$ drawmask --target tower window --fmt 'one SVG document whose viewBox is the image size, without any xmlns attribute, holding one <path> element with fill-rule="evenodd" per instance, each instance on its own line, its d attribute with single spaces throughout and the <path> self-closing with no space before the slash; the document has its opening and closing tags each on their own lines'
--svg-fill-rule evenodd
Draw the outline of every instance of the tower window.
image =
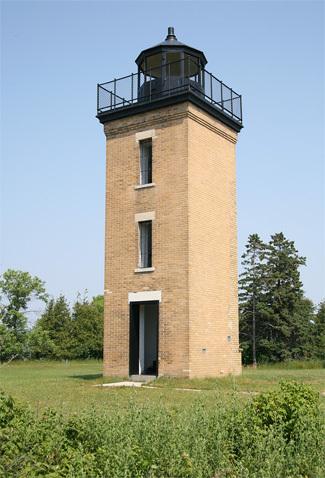
<svg viewBox="0 0 325 478">
<path fill-rule="evenodd" d="M 152 267 L 152 221 L 144 221 L 138 223 L 139 227 L 140 251 L 139 264 L 139 268 L 147 268 Z"/>
<path fill-rule="evenodd" d="M 140 142 L 140 184 L 142 185 L 152 183 L 152 139 L 147 139 Z"/>
</svg>

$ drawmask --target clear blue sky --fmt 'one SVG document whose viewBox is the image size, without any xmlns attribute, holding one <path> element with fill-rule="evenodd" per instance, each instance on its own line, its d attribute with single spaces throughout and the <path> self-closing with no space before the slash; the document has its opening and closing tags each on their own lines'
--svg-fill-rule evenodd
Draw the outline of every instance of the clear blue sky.
<svg viewBox="0 0 325 478">
<path fill-rule="evenodd" d="M 168 26 L 174 26 L 179 40 L 204 51 L 208 60 L 207 69 L 243 95 L 244 128 L 240 134 L 237 152 L 238 170 L 238 211 L 239 255 L 242 251 L 248 235 L 255 232 L 267 240 L 270 234 L 281 231 L 295 242 L 300 252 L 307 257 L 307 267 L 301 271 L 306 295 L 317 302 L 325 297 L 324 110 L 324 3 L 311 1 L 206 2 L 48 1 L 1 1 L 2 79 L 1 269 L 14 268 L 29 271 L 45 280 L 49 293 L 55 296 L 62 292 L 72 301 L 80 290 L 88 289 L 90 296 L 103 291 L 105 140 L 102 127 L 96 119 L 96 84 L 136 71 L 134 61 L 140 50 L 164 40 Z"/>
</svg>

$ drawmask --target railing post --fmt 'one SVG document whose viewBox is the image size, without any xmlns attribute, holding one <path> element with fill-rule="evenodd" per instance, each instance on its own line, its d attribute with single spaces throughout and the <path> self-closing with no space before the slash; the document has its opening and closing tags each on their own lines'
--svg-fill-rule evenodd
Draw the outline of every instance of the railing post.
<svg viewBox="0 0 325 478">
<path fill-rule="evenodd" d="M 213 103 L 213 87 L 212 76 L 210 73 L 210 97 Z"/>
<path fill-rule="evenodd" d="M 231 90 L 231 113 L 233 117 L 233 91 L 231 88 L 230 92 Z"/>
<path fill-rule="evenodd" d="M 168 92 L 170 97 L 170 62 L 168 65 L 168 71 L 169 69 L 168 74 L 168 79 L 169 85 Z"/>
<path fill-rule="evenodd" d="M 133 78 L 134 74 L 132 72 L 131 77 L 131 100 L 133 105 L 133 93 L 134 95 L 133 88 Z"/>
<path fill-rule="evenodd" d="M 241 95 L 239 96 L 240 102 L 240 120 L 242 123 L 242 97 Z"/>
<path fill-rule="evenodd" d="M 112 105 L 112 96 L 113 94 L 111 90 L 110 92 L 110 108 L 111 110 L 113 106 Z"/>
<path fill-rule="evenodd" d="M 205 70 L 201 68 L 201 65 L 200 68 L 200 75 L 202 79 L 202 83 L 201 85 L 203 89 L 204 95 L 205 93 Z"/>
<path fill-rule="evenodd" d="M 221 89 L 221 104 L 222 110 L 224 110 L 223 99 L 223 83 L 224 82 L 220 81 Z"/>
<path fill-rule="evenodd" d="M 99 84 L 97 84 L 97 113 L 99 110 Z"/>
<path fill-rule="evenodd" d="M 116 80 L 114 77 L 114 109 L 116 105 Z"/>
<path fill-rule="evenodd" d="M 178 85 L 178 90 L 182 90 L 184 88 L 185 80 L 185 70 L 184 55 L 184 51 L 181 55 L 181 59 L 178 61 L 180 74 L 181 80 L 179 84 Z"/>
<path fill-rule="evenodd" d="M 192 90 L 191 89 L 190 76 L 190 57 L 188 54 L 187 58 L 188 62 L 188 76 L 187 74 L 188 82 L 188 91 Z"/>
<path fill-rule="evenodd" d="M 144 74 L 143 72 L 144 76 L 144 84 L 145 85 L 147 81 L 147 73 L 145 68 Z M 143 95 L 144 101 L 146 101 L 146 96 L 145 94 Z M 143 91 L 146 92 L 146 87 L 144 86 L 144 89 Z M 146 67 L 146 65 L 144 66 Z"/>
</svg>

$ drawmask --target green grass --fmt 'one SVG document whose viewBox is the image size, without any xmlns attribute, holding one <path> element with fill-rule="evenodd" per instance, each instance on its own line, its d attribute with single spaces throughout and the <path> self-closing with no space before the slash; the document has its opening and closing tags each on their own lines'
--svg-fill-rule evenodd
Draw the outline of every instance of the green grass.
<svg viewBox="0 0 325 478">
<path fill-rule="evenodd" d="M 323 360 L 289 360 L 287 361 L 274 363 L 264 364 L 260 365 L 259 368 L 263 368 L 270 369 L 270 368 L 277 369 L 286 369 L 291 370 L 296 369 L 294 370 L 305 369 L 320 369 L 325 368 L 325 361 Z"/>
<path fill-rule="evenodd" d="M 228 391 L 232 391 L 245 393 L 254 392 L 263 392 L 276 386 L 281 379 L 294 380 L 311 385 L 319 391 L 325 391 L 325 369 L 302 369 L 294 370 L 290 369 L 262 368 L 258 369 L 244 368 L 241 376 L 237 377 L 230 376 L 216 379 L 215 378 L 197 379 L 184 379 L 160 378 L 152 384 L 155 386 L 171 388 L 178 387 L 183 387 L 207 390 Z"/>
<path fill-rule="evenodd" d="M 232 395 L 236 395 L 239 399 L 244 400 L 252 393 L 262 392 L 273 389 L 283 379 L 295 380 L 302 383 L 308 384 L 320 392 L 325 392 L 325 368 L 298 369 L 278 368 L 274 366 L 263 366 L 257 369 L 245 368 L 241 377 L 225 377 L 217 379 L 184 379 L 160 378 L 151 384 L 153 388 L 136 389 L 124 388 L 114 389 L 110 388 L 94 387 L 95 384 L 120 380 L 116 378 L 102 378 L 102 362 L 94 360 L 88 361 L 73 361 L 65 362 L 43 361 L 12 362 L 7 365 L 0 366 L 0 389 L 11 395 L 16 399 L 29 404 L 38 411 L 48 407 L 54 408 L 67 415 L 94 407 L 107 411 L 119 409 L 128 409 L 131 404 L 156 403 L 163 403 L 167 406 L 174 407 L 190 406 L 199 397 L 207 405 L 214 403 L 216 397 L 228 399 Z M 202 392 L 175 390 L 175 388 L 198 389 Z M 322 402 L 325 409 L 325 399 L 323 395 Z"/>
</svg>

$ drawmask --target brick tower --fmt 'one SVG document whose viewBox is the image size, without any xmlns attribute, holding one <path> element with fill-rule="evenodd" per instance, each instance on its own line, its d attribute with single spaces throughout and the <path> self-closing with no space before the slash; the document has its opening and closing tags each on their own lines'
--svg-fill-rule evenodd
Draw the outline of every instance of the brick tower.
<svg viewBox="0 0 325 478">
<path fill-rule="evenodd" d="M 170 26 L 165 41 L 140 53 L 136 60 L 137 73 L 98 86 L 98 119 L 104 126 L 107 156 L 106 194 L 104 368 L 104 375 L 162 375 L 182 377 L 217 376 L 230 373 L 239 374 L 242 368 L 238 339 L 236 203 L 235 147 L 238 133 L 242 127 L 241 97 L 205 69 L 207 61 L 203 52 L 179 42 Z"/>
</svg>

